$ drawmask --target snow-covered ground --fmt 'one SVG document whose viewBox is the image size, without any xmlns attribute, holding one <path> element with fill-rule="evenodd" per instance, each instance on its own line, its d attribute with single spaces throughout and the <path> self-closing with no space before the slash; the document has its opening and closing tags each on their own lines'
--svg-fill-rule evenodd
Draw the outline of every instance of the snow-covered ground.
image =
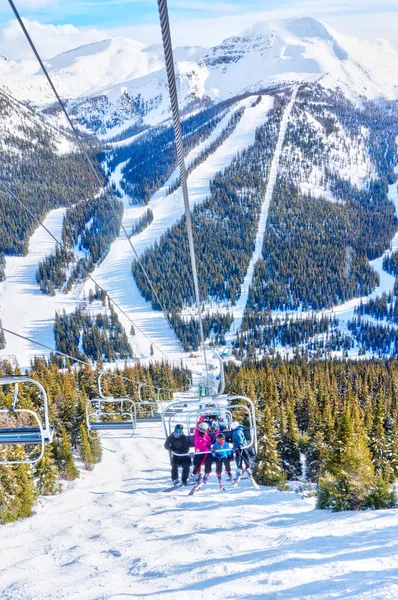
<svg viewBox="0 0 398 600">
<path fill-rule="evenodd" d="M 49 346 L 54 347 L 54 339 L 53 328 L 55 312 L 64 309 L 73 310 L 76 303 L 76 297 L 58 294 L 54 297 L 42 294 L 35 277 L 38 264 L 48 254 L 52 253 L 55 248 L 55 242 L 42 227 L 38 227 L 30 239 L 28 256 L 6 257 L 6 280 L 0 284 L 0 317 L 4 326 L 9 329 L 28 337 L 32 337 Z M 27 367 L 33 357 L 42 354 L 40 348 L 13 336 L 6 334 L 7 347 L 0 352 L 0 356 L 15 355 L 22 367 Z M 65 209 L 61 208 L 50 212 L 44 221 L 44 225 L 54 234 L 57 239 L 61 239 L 62 223 Z"/>
<path fill-rule="evenodd" d="M 43 295 L 35 279 L 36 267 L 47 255 L 54 251 L 54 242 L 43 229 L 39 227 L 31 238 L 28 255 L 24 257 L 6 257 L 6 281 L 0 285 L 0 316 L 4 327 L 32 338 L 54 348 L 53 322 L 56 310 L 70 312 L 94 284 L 87 282 L 83 291 L 79 285 L 69 294 L 58 293 L 53 297 Z M 95 280 L 108 291 L 112 299 L 118 303 L 135 324 L 136 335 L 130 339 L 138 357 L 142 359 L 149 358 L 151 341 L 155 343 L 153 359 L 159 360 L 166 355 L 175 360 L 180 360 L 182 353 L 182 348 L 161 312 L 152 310 L 151 305 L 144 300 L 135 283 L 130 269 L 135 255 L 123 233 L 113 243 L 107 257 L 92 274 Z M 255 129 L 265 121 L 273 103 L 273 97 L 263 96 L 262 101 L 255 107 L 250 106 L 257 95 L 241 101 L 236 107 L 243 106 L 247 109 L 235 130 L 223 145 L 219 148 L 191 173 L 188 179 L 191 205 L 204 201 L 210 192 L 209 183 L 216 173 L 228 166 L 236 154 L 254 142 Z M 176 190 L 173 194 L 167 195 L 168 188 L 178 177 L 177 169 L 165 184 L 153 197 L 148 205 L 153 210 L 154 220 L 142 233 L 131 239 L 139 256 L 148 248 L 182 216 L 184 211 L 181 190 Z M 7 345 L 0 356 L 16 355 L 21 366 L 27 368 L 33 355 L 49 353 L 6 333 Z M 147 208 L 129 206 L 128 198 L 123 194 L 124 209 L 123 224 L 127 232 L 131 232 L 132 225 Z M 225 128 L 230 118 L 228 112 L 209 138 L 197 146 L 187 157 L 188 166 L 199 153 L 213 142 Z M 48 229 L 60 239 L 62 227 L 63 210 L 59 209 L 50 212 L 44 222 Z M 123 164 L 120 164 L 112 175 L 112 181 L 119 185 Z M 128 335 L 132 324 L 122 313 L 119 317 Z"/>
<path fill-rule="evenodd" d="M 220 492 L 213 478 L 195 497 L 188 497 L 185 487 L 166 495 L 161 491 L 170 485 L 170 469 L 160 426 L 142 425 L 134 438 L 103 440 L 103 461 L 58 496 L 40 499 L 36 515 L 26 520 L 0 527 L 0 597 L 4 600 L 115 600 L 152 598 L 173 600 L 213 598 L 252 600 L 350 599 L 361 600 L 392 600 L 398 597 L 398 510 L 335 514 L 315 509 L 315 500 L 292 492 L 279 492 L 272 488 L 253 489 L 247 481 L 242 481 L 239 487 Z"/>
</svg>

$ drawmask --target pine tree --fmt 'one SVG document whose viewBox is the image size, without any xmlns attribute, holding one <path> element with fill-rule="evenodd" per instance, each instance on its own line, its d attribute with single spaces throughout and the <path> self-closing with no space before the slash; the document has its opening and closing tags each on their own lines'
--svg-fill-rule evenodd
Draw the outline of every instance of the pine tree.
<svg viewBox="0 0 398 600">
<path fill-rule="evenodd" d="M 375 469 L 376 475 L 385 474 L 388 462 L 388 451 L 384 425 L 385 420 L 384 399 L 384 394 L 379 393 L 376 403 L 373 419 L 373 423 L 370 435 L 370 447 L 372 454 L 373 462 Z"/>
<path fill-rule="evenodd" d="M 379 473 L 370 489 L 366 502 L 366 507 L 376 509 L 395 508 L 397 501 L 397 496 L 395 486 L 390 484 L 391 475 L 389 467 L 387 465 L 385 475 L 381 472 Z"/>
<path fill-rule="evenodd" d="M 38 494 L 33 477 L 33 471 L 31 465 L 25 464 L 12 466 L 14 484 L 16 487 L 16 493 L 13 498 L 14 508 L 14 520 L 28 517 L 32 514 L 32 510 Z M 23 460 L 27 458 L 24 450 L 21 446 L 15 446 L 10 454 L 12 460 Z"/>
<path fill-rule="evenodd" d="M 2 465 L 0 469 L 0 522 L 5 523 L 14 521 L 19 518 L 18 510 L 18 506 L 15 501 L 18 495 L 18 486 L 14 468 L 8 465 Z M 3 461 L 9 459 L 10 451 L 8 447 L 0 448 L 0 459 Z"/>
<path fill-rule="evenodd" d="M 330 508 L 335 511 L 346 510 L 358 510 L 365 507 L 370 490 L 374 482 L 374 471 L 363 422 L 357 409 L 354 404 L 353 411 L 347 406 L 341 416 L 331 457 L 328 466 L 328 470 L 319 480 L 317 504 L 319 508 Z"/>
<path fill-rule="evenodd" d="M 329 454 L 329 450 L 324 440 L 323 432 L 318 429 L 313 435 L 306 452 L 306 475 L 308 480 L 312 482 L 317 482 L 325 467 Z"/>
<path fill-rule="evenodd" d="M 263 414 L 260 425 L 260 430 L 258 450 L 254 468 L 254 474 L 256 479 L 260 484 L 268 486 L 274 486 L 281 483 L 283 476 L 283 470 L 281 466 L 281 458 L 277 448 L 276 429 L 269 405 L 267 406 Z"/>
<path fill-rule="evenodd" d="M 55 444 L 55 455 L 61 478 L 70 481 L 79 477 L 79 472 L 75 465 L 75 464 L 68 436 L 65 427 L 61 425 L 60 432 L 60 437 Z"/>
<path fill-rule="evenodd" d="M 94 466 L 95 462 L 89 441 L 86 428 L 82 423 L 81 428 L 81 439 L 80 456 L 82 461 L 84 465 L 87 470 L 92 470 L 93 466 Z"/>
<path fill-rule="evenodd" d="M 39 493 L 43 495 L 52 495 L 57 494 L 60 490 L 60 486 L 58 482 L 59 473 L 53 454 L 51 445 L 47 444 L 45 447 L 43 458 L 35 465 L 34 473 Z"/>
<path fill-rule="evenodd" d="M 286 427 L 283 433 L 280 441 L 278 445 L 278 449 L 280 453 L 282 465 L 288 480 L 292 480 L 296 479 L 302 475 L 302 468 L 300 456 L 299 441 L 299 434 L 294 413 L 293 403 L 291 401 L 287 408 L 287 418 Z"/>
<path fill-rule="evenodd" d="M 90 445 L 94 461 L 96 463 L 100 462 L 100 461 L 102 457 L 102 448 L 100 440 L 97 434 L 95 432 L 92 437 L 89 440 Z"/>
</svg>

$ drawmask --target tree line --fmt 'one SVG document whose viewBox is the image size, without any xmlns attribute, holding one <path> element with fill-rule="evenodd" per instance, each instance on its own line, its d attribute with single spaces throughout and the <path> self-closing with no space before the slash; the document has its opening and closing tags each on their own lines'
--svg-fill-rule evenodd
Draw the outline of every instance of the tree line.
<svg viewBox="0 0 398 600">
<path fill-rule="evenodd" d="M 284 485 L 287 480 L 303 479 L 316 484 L 317 504 L 319 508 L 329 508 L 336 511 L 394 507 L 396 503 L 395 489 L 391 484 L 398 478 L 398 363 L 395 359 L 360 361 L 338 360 L 308 361 L 299 355 L 292 361 L 266 359 L 239 367 L 229 364 L 227 378 L 227 388 L 230 393 L 246 395 L 255 400 L 258 412 L 259 446 L 255 466 L 255 475 L 258 482 L 265 485 Z"/>
<path fill-rule="evenodd" d="M 78 307 L 70 314 L 56 312 L 54 326 L 55 341 L 57 350 L 83 360 L 84 355 L 94 361 L 102 360 L 110 362 L 120 359 L 132 358 L 133 352 L 126 333 L 119 320 L 117 315 L 112 306 L 110 306 L 109 312 L 93 314 L 86 308 Z"/>
</svg>

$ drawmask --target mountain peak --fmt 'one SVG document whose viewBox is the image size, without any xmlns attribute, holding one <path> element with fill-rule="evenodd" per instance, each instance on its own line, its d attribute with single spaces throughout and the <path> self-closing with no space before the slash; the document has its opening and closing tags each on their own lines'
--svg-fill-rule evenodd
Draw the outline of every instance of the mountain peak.
<svg viewBox="0 0 398 600">
<path fill-rule="evenodd" d="M 300 38 L 318 38 L 329 41 L 333 38 L 323 23 L 311 17 L 300 17 L 296 18 L 292 18 L 277 20 L 257 22 L 242 32 L 239 37 L 258 37 L 267 36 L 273 32 L 286 32 Z"/>
</svg>

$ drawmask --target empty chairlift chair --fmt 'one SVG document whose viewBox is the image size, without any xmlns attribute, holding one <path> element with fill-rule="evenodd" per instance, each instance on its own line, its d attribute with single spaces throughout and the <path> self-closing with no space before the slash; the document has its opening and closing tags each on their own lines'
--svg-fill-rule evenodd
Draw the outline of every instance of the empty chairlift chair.
<svg viewBox="0 0 398 600">
<path fill-rule="evenodd" d="M 104 396 L 101 387 L 101 380 L 104 373 L 101 373 L 98 380 L 99 394 L 99 398 L 93 398 L 86 404 L 86 424 L 90 438 L 93 432 L 101 431 L 110 432 L 128 432 L 132 435 L 136 427 L 136 403 L 127 397 L 117 398 L 110 396 Z"/>
<path fill-rule="evenodd" d="M 0 379 L 0 385 L 14 385 L 14 398 L 10 408 L 4 408 L 0 409 L 0 446 L 21 445 L 29 447 L 39 446 L 39 451 L 23 460 L 6 460 L 0 461 L 0 464 L 33 464 L 39 462 L 43 456 L 45 444 L 53 442 L 53 429 L 49 422 L 48 411 L 48 404 L 47 395 L 42 385 L 37 381 L 31 378 L 24 376 L 7 376 Z M 18 387 L 20 383 L 25 383 L 36 386 L 39 390 L 43 406 L 41 412 L 24 408 L 17 408 L 18 398 Z M 2 424 L 4 416 L 9 416 L 11 421 L 16 420 L 18 423 L 14 426 L 8 426 L 4 427 Z M 29 420 L 34 425 L 25 425 Z"/>
<path fill-rule="evenodd" d="M 142 400 L 141 391 L 142 387 L 150 385 L 145 382 L 139 382 L 138 387 L 138 396 L 139 398 L 137 404 L 138 410 L 144 412 L 144 417 L 143 415 L 137 416 L 137 423 L 144 423 L 157 422 L 161 423 L 162 419 L 158 407 L 158 402 L 152 399 L 146 400 Z M 157 392 L 159 398 L 159 389 Z"/>
</svg>

